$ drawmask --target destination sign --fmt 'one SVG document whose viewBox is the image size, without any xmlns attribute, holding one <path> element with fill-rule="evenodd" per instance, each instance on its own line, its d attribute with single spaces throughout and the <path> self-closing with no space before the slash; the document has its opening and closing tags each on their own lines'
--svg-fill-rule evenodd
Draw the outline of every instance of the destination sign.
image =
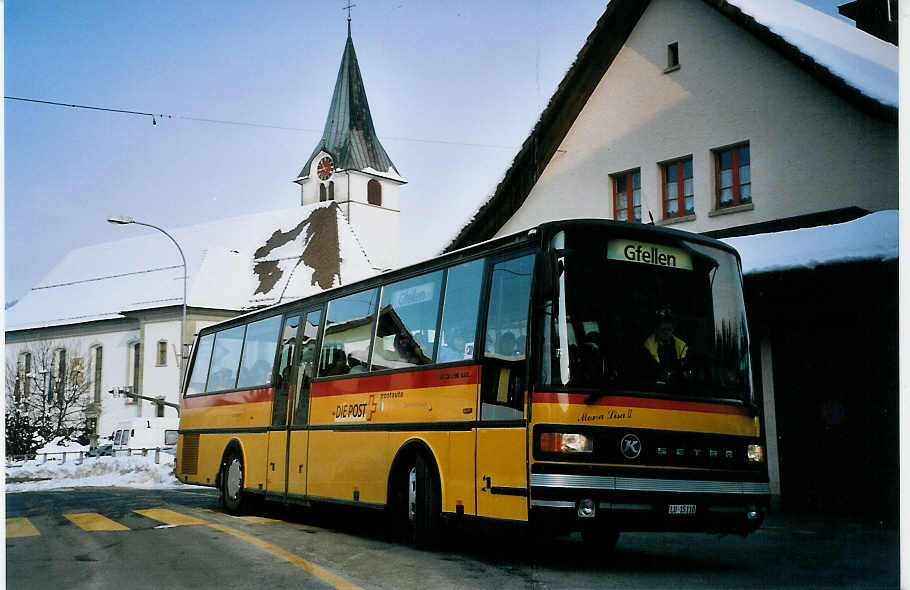
<svg viewBox="0 0 910 590">
<path fill-rule="evenodd" d="M 682 249 L 661 245 L 629 240 L 612 240 L 608 243 L 607 254 L 609 259 L 681 269 L 692 270 L 693 268 L 691 255 Z"/>
</svg>

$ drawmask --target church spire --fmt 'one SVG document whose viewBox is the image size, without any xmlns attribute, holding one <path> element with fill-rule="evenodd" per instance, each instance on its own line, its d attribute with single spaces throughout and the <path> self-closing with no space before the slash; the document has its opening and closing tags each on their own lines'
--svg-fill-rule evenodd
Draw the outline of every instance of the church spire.
<svg viewBox="0 0 910 590">
<path fill-rule="evenodd" d="M 380 174 L 386 173 L 399 177 L 398 172 L 376 135 L 350 31 L 350 15 L 348 21 L 348 33 L 330 107 L 322 137 L 304 166 L 298 178 L 303 178 L 308 176 L 313 159 L 321 152 L 326 152 L 333 157 L 335 170 L 363 170 L 370 169 Z"/>
<path fill-rule="evenodd" d="M 351 35 L 349 13 L 347 37 L 323 134 L 295 181 L 300 185 L 300 204 L 305 207 L 334 201 L 369 258 L 375 271 L 399 266 L 400 215 L 399 188 L 407 182 L 398 172 L 376 135 Z M 348 2 L 347 10 L 354 6 Z"/>
</svg>

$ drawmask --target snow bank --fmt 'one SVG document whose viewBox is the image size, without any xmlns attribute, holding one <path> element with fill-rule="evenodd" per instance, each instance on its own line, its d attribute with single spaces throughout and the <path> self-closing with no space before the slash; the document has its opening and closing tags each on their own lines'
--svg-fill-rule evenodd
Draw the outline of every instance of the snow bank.
<svg viewBox="0 0 910 590">
<path fill-rule="evenodd" d="M 85 445 L 80 445 L 76 442 L 64 440 L 63 437 L 58 437 L 35 452 L 39 454 L 46 453 L 61 453 L 65 452 L 70 453 L 77 453 L 81 451 L 86 452 L 89 450 L 89 446 Z"/>
<path fill-rule="evenodd" d="M 65 463 L 61 463 L 59 456 L 44 463 L 42 458 L 32 461 L 8 465 L 5 472 L 7 478 L 42 478 L 42 481 L 31 481 L 19 483 L 7 483 L 6 492 L 17 492 L 47 490 L 61 488 L 91 486 L 110 486 L 144 488 L 173 488 L 190 487 L 178 481 L 174 473 L 175 456 L 162 452 L 160 456 L 160 464 L 155 464 L 154 452 L 150 451 L 148 456 L 86 457 L 82 464 L 78 464 L 78 454 L 68 455 Z"/>
</svg>

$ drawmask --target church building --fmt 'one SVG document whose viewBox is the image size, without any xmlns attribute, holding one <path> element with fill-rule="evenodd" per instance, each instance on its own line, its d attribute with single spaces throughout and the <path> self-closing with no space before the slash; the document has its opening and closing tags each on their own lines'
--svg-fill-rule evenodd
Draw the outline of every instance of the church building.
<svg viewBox="0 0 910 590">
<path fill-rule="evenodd" d="M 6 311 L 7 409 L 35 413 L 39 406 L 66 405 L 67 422 L 75 427 L 88 426 L 93 446 L 113 432 L 119 422 L 137 417 L 175 416 L 177 410 L 160 402 L 179 403 L 182 360 L 189 357 L 195 333 L 206 326 L 247 311 L 307 296 L 366 277 L 399 264 L 399 187 L 405 183 L 376 135 L 351 35 L 349 20 L 347 37 L 324 132 L 294 180 L 300 187 L 299 206 L 165 230 L 185 259 L 185 266 L 167 237 L 155 232 L 72 250 L 15 305 Z M 156 401 L 111 394 L 119 391 L 137 394 Z"/>
</svg>

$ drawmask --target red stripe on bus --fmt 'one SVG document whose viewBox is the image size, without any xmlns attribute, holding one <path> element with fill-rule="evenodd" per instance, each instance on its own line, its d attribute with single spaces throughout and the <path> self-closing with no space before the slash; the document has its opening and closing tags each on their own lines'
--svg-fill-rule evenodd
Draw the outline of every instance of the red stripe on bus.
<svg viewBox="0 0 910 590">
<path fill-rule="evenodd" d="M 191 409 L 220 406 L 272 401 L 274 393 L 273 387 L 255 389 L 229 392 L 221 394 L 201 395 L 184 397 L 182 404 L 182 408 Z"/>
<path fill-rule="evenodd" d="M 479 365 L 446 369 L 410 372 L 342 379 L 313 383 L 311 387 L 311 397 L 322 397 L 355 394 L 379 391 L 402 389 L 416 389 L 434 387 L 460 385 L 475 385 L 479 383 L 480 369 Z"/>
<path fill-rule="evenodd" d="M 699 402 L 680 401 L 620 396 L 606 396 L 596 401 L 592 406 L 613 406 L 634 407 L 654 409 L 690 411 L 709 413 L 740 415 L 749 415 L 745 410 L 728 405 Z M 532 400 L 535 403 L 554 403 L 576 405 L 584 405 L 587 394 L 534 392 Z"/>
</svg>

